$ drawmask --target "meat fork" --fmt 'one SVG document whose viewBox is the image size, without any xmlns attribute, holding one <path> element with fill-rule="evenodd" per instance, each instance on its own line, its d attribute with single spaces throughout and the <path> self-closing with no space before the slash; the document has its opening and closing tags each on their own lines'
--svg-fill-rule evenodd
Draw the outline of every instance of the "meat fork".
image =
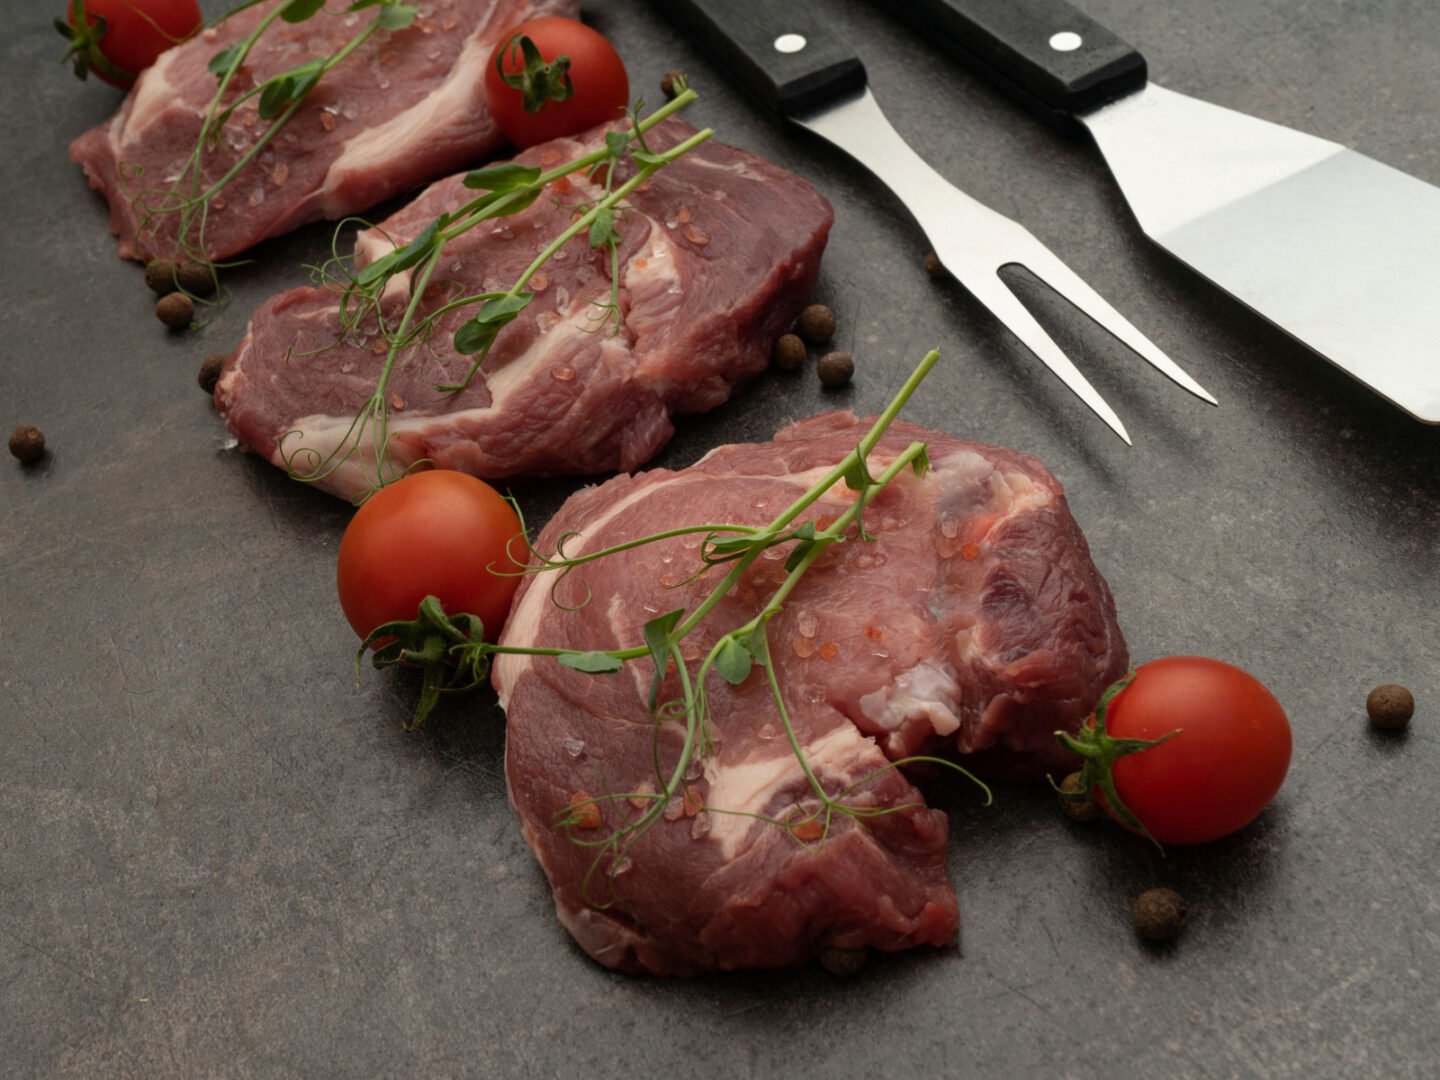
<svg viewBox="0 0 1440 1080">
<path fill-rule="evenodd" d="M 859 58 L 825 28 L 809 4 L 800 0 L 667 0 L 662 7 L 705 49 L 772 109 L 850 154 L 890 188 L 920 225 L 943 265 L 1128 445 L 1132 441 L 1117 415 L 1001 279 L 997 271 L 1007 265 L 1022 265 L 1177 384 L 1213 405 L 1215 399 L 1026 229 L 959 190 L 926 164 L 889 124 L 867 86 L 865 70 Z"/>
</svg>

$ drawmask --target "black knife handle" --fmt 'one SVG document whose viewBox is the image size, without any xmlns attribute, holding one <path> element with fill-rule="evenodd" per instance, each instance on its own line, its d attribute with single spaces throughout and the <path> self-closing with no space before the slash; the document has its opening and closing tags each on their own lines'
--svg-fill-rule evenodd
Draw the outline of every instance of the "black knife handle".
<svg viewBox="0 0 1440 1080">
<path fill-rule="evenodd" d="M 807 1 L 790 0 L 659 0 L 660 7 L 712 58 L 772 110 L 785 114 L 799 113 L 866 84 L 865 70 L 858 57 L 840 40 L 823 28 L 822 19 Z"/>
<path fill-rule="evenodd" d="M 1141 88 L 1147 80 L 1145 59 L 1130 45 L 1062 0 L 882 0 L 888 10 L 898 13 L 927 37 L 1048 120 L 1054 121 L 1084 113 Z"/>
</svg>

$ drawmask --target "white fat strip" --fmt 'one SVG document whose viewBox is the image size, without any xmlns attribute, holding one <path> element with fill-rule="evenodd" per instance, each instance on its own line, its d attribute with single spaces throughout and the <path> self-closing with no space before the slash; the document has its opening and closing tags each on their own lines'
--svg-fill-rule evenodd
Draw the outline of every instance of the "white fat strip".
<svg viewBox="0 0 1440 1080">
<path fill-rule="evenodd" d="M 507 644 L 522 646 L 536 646 L 541 644 L 538 633 L 544 612 L 551 602 L 548 584 L 542 577 L 532 582 L 519 603 L 512 611 L 506 625 L 504 636 Z M 607 511 L 565 542 L 566 554 L 573 557 L 583 554 L 594 537 L 619 515 L 625 513 L 655 492 L 655 485 L 643 484 L 610 505 Z M 501 653 L 494 661 L 494 680 L 502 709 L 508 706 L 509 693 L 516 679 L 532 658 Z M 709 478 L 676 476 L 666 483 L 707 483 Z M 643 692 L 648 692 L 648 682 Z"/>
<path fill-rule="evenodd" d="M 776 827 L 741 814 L 774 813 L 770 803 L 778 791 L 803 779 L 804 773 L 788 741 L 777 736 L 772 742 L 760 744 L 761 751 L 770 753 L 731 764 L 718 765 L 712 760 L 704 762 L 705 775 L 708 785 L 706 804 L 722 811 L 737 811 L 742 813 L 710 813 L 711 827 L 706 839 L 720 844 L 723 856 L 728 859 L 737 856 L 752 829 Z M 849 767 L 874 746 L 849 723 L 842 723 L 804 747 L 803 751 L 811 769 L 830 790 L 848 785 L 856 779 Z"/>
<path fill-rule="evenodd" d="M 117 113 L 111 133 L 119 145 L 140 138 L 145 129 L 168 111 L 181 97 L 178 87 L 167 79 L 169 68 L 173 67 L 178 50 L 167 50 L 141 76 L 136 86 L 132 105 L 127 114 L 123 109 Z"/>
<path fill-rule="evenodd" d="M 861 697 L 858 704 L 861 712 L 869 721 L 886 730 L 893 731 L 909 720 L 922 717 L 929 722 L 937 735 L 946 736 L 958 730 L 960 721 L 956 713 L 960 703 L 960 689 L 953 669 L 948 665 L 926 659 L 900 675 L 890 684 Z"/>
<path fill-rule="evenodd" d="M 454 123 L 454 118 L 471 116 L 485 110 L 482 99 L 485 70 L 492 43 L 485 38 L 492 31 L 493 3 L 490 10 L 467 39 L 445 82 L 410 108 L 347 141 L 328 172 L 320 195 L 325 218 L 338 218 L 350 211 L 349 204 L 335 196 L 350 175 L 363 175 L 394 161 L 422 153 L 426 144 L 435 138 L 435 133 Z"/>
</svg>

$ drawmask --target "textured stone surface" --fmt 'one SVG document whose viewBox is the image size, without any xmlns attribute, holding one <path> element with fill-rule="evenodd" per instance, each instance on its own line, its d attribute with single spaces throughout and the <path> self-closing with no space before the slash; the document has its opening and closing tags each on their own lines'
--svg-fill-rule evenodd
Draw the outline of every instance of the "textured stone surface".
<svg viewBox="0 0 1440 1080">
<path fill-rule="evenodd" d="M 1221 398 L 1213 411 L 1168 384 L 1055 300 L 1038 296 L 1040 312 L 1128 423 L 1137 445 L 1127 450 L 962 293 L 924 273 L 925 245 L 896 202 L 830 148 L 764 118 L 643 3 L 609 0 L 584 5 L 629 61 L 633 87 L 655 101 L 663 73 L 682 67 L 705 95 L 691 119 L 816 180 L 839 211 L 819 294 L 840 319 L 834 346 L 856 356 L 855 383 L 827 392 L 811 374 L 774 374 L 681 432 L 662 463 L 686 465 L 717 442 L 768 436 L 786 420 L 840 404 L 878 409 L 924 349 L 938 344 L 947 359 L 907 415 L 917 422 L 1038 454 L 1059 476 L 1111 587 L 1136 659 L 1192 651 L 1240 662 L 1272 687 L 1294 719 L 1297 754 L 1278 802 L 1239 837 L 1164 857 L 1108 827 L 1071 824 L 1044 790 L 1005 790 L 984 810 L 959 786 L 934 793 L 953 814 L 952 866 L 962 908 L 962 951 L 883 957 L 846 982 L 816 970 L 663 983 L 601 971 L 569 943 L 504 798 L 502 721 L 490 698 L 445 706 L 416 737 L 399 730 L 418 688 L 412 678 L 350 673 L 351 637 L 333 601 L 333 555 L 349 510 L 232 450 L 193 379 L 205 355 L 233 345 L 250 311 L 328 246 L 323 227 L 268 244 L 230 280 L 235 302 L 198 335 L 166 335 L 137 268 L 115 260 L 102 209 L 63 150 L 117 100 L 56 66 L 57 39 L 34 4 L 3 0 L 5 258 L 0 275 L 0 428 L 39 424 L 52 451 L 36 468 L 0 462 L 0 898 L 0 1074 L 19 1076 L 874 1076 L 931 1075 L 1423 1077 L 1440 1057 L 1433 1012 L 1440 986 L 1440 681 L 1440 430 L 1416 425 L 1146 244 L 1094 150 L 1059 138 L 860 0 L 825 0 L 836 29 L 861 47 L 880 104 L 925 157 L 978 197 L 1023 221 Z M 1165 85 L 1335 139 L 1440 185 L 1440 10 L 1428 0 L 1086 2 L 1088 11 L 1140 46 Z M 1156 884 L 1178 888 L 1191 908 L 1183 940 L 1151 950 L 1130 932 L 1130 899 Z M 1418 703 L 1407 735 L 1370 732 L 1363 698 L 1386 680 L 1408 684 Z M 543 520 L 570 488 L 562 482 L 519 491 L 529 517 Z"/>
</svg>

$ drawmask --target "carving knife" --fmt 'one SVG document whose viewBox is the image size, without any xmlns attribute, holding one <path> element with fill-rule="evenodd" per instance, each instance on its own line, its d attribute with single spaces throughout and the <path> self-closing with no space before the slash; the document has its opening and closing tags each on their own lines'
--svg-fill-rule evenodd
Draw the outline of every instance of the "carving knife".
<svg viewBox="0 0 1440 1080">
<path fill-rule="evenodd" d="M 1062 0 L 887 0 L 887 7 L 1048 120 L 1077 119 L 1090 131 L 1146 235 L 1284 331 L 1418 419 L 1440 424 L 1440 189 L 1332 142 L 1149 84 L 1144 57 L 1115 35 Z"/>
</svg>

